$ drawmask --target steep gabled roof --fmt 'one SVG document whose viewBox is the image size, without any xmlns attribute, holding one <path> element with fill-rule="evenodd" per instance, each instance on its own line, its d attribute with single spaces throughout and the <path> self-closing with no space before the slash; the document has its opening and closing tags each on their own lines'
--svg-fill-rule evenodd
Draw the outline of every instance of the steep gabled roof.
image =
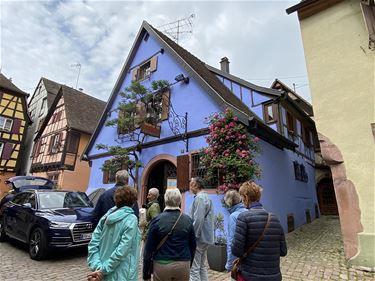
<svg viewBox="0 0 375 281">
<path fill-rule="evenodd" d="M 151 26 L 150 27 L 165 43 L 169 47 L 177 53 L 183 61 L 189 65 L 196 73 L 202 81 L 210 86 L 214 92 L 211 94 L 217 95 L 229 106 L 233 107 L 242 113 L 248 116 L 256 115 L 238 98 L 207 68 L 205 63 L 200 60 L 199 59 L 176 43 L 164 34 Z"/>
<path fill-rule="evenodd" d="M 41 80 L 43 83 L 47 92 L 47 104 L 48 108 L 50 108 L 54 101 L 62 84 L 56 82 L 43 77 L 42 76 Z"/>
<path fill-rule="evenodd" d="M 209 70 L 215 74 L 218 74 L 230 80 L 234 81 L 243 86 L 251 89 L 252 90 L 265 94 L 272 97 L 279 97 L 280 93 L 276 90 L 256 85 L 238 77 L 226 72 L 206 64 L 206 66 Z"/>
<path fill-rule="evenodd" d="M 309 116 L 313 116 L 313 108 L 311 104 L 299 95 L 284 83 L 278 79 L 274 79 L 276 80 L 272 83 L 271 88 L 275 89 L 279 89 L 282 91 L 286 92 L 286 93 L 294 102 L 297 105 Z"/>
<path fill-rule="evenodd" d="M 65 109 L 68 125 L 71 128 L 83 132 L 90 134 L 93 133 L 106 104 L 105 102 L 74 89 L 66 86 L 62 86 L 64 99 Z"/>
<path fill-rule="evenodd" d="M 0 72 L 0 88 L 11 91 L 14 93 L 16 93 L 27 96 L 29 95 L 21 90 L 10 81 L 12 80 L 10 80 L 2 74 Z"/>
<path fill-rule="evenodd" d="M 84 133 L 91 134 L 93 133 L 101 115 L 105 107 L 105 102 L 74 89 L 65 85 L 61 85 L 59 90 L 53 103 L 50 108 L 44 121 L 35 138 L 35 140 L 39 138 L 43 133 L 44 130 L 53 114 L 60 99 L 62 96 L 64 99 L 64 105 L 68 128 L 76 130 Z"/>
<path fill-rule="evenodd" d="M 12 93 L 17 95 L 21 95 L 21 99 L 22 105 L 23 103 L 25 122 L 26 120 L 27 124 L 31 124 L 32 122 L 31 118 L 28 111 L 27 101 L 27 97 L 30 95 L 21 90 L 16 86 L 6 77 L 2 74 L 0 72 L 0 89 L 6 90 L 11 92 Z"/>
<path fill-rule="evenodd" d="M 49 109 L 52 105 L 55 99 L 62 84 L 59 83 L 48 79 L 44 77 L 41 77 L 37 85 L 31 98 L 28 102 L 29 107 L 30 106 L 42 82 L 44 86 L 46 91 L 47 91 L 47 108 Z"/>
<path fill-rule="evenodd" d="M 51 80 L 50 80 L 44 77 L 42 77 L 41 80 L 42 80 L 45 87 L 46 91 L 52 94 L 57 95 L 61 85 L 63 85 L 59 83 Z"/>
<path fill-rule="evenodd" d="M 154 37 L 160 44 L 163 50 L 167 50 L 186 71 L 190 77 L 195 79 L 205 90 L 211 97 L 224 107 L 230 107 L 238 117 L 245 125 L 249 125 L 250 117 L 252 122 L 265 123 L 259 118 L 234 94 L 227 88 L 207 66 L 207 65 L 192 54 L 180 46 L 165 35 L 150 25 L 145 21 L 143 21 L 129 54 L 113 89 L 101 118 L 83 154 L 90 150 L 93 145 L 94 141 L 105 121 L 107 112 L 111 109 L 113 103 L 120 89 L 126 75 L 130 69 L 131 63 L 135 56 L 137 48 L 140 46 L 142 39 L 146 32 Z M 274 137 L 287 148 L 293 149 L 296 145 L 273 130 Z"/>
</svg>

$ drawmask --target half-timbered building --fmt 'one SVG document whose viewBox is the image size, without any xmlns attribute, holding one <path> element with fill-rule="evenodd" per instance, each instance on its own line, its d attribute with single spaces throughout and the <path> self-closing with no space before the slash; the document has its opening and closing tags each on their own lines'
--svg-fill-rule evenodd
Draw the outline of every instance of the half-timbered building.
<svg viewBox="0 0 375 281">
<path fill-rule="evenodd" d="M 28 94 L 24 92 L 14 85 L 10 80 L 0 73 L 0 198 L 3 193 L 8 191 L 8 189 L 4 183 L 5 180 L 11 177 L 19 174 L 20 168 L 20 164 L 24 147 L 25 136 L 27 132 L 27 128 L 31 122 L 30 118 L 28 114 L 26 101 Z"/>
<path fill-rule="evenodd" d="M 89 163 L 85 161 L 81 161 L 81 155 L 101 115 L 106 103 L 84 93 L 67 86 L 61 86 L 41 126 L 36 135 L 32 157 L 31 174 L 49 178 L 53 180 L 58 188 L 80 191 L 85 191 L 87 187 L 90 170 Z"/>
<path fill-rule="evenodd" d="M 21 161 L 20 173 L 24 175 L 30 174 L 30 171 L 32 159 L 32 153 L 34 145 L 34 139 L 54 101 L 61 86 L 61 84 L 43 77 L 39 81 L 28 103 L 28 108 L 32 123 L 29 127 L 25 143 L 25 151 L 22 162 Z"/>
<path fill-rule="evenodd" d="M 315 152 L 313 156 L 315 157 L 315 178 L 319 207 L 319 208 L 322 215 L 338 215 L 338 210 L 331 172 L 329 168 L 323 160 L 319 144 L 315 146 Z M 284 96 L 284 101 L 278 105 L 288 111 L 286 103 L 293 103 L 299 107 L 292 106 L 292 108 L 298 108 L 304 111 L 309 116 L 312 118 L 314 117 L 313 109 L 310 103 L 305 100 L 293 90 L 281 81 L 279 79 L 275 79 L 271 86 L 271 88 L 279 90 Z M 317 144 L 318 141 L 310 142 L 306 136 L 310 134 L 314 135 L 315 127 L 315 123 L 309 125 L 309 119 L 301 118 L 301 112 L 298 118 L 296 113 L 292 115 L 294 119 L 291 123 L 296 123 L 298 129 L 293 131 L 292 137 L 300 142 L 299 148 L 302 148 L 307 145 L 308 146 L 313 143 Z"/>
</svg>

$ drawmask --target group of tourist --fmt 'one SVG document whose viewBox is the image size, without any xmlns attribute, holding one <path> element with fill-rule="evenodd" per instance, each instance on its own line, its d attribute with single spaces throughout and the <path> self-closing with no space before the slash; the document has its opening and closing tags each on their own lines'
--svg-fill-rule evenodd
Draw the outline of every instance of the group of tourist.
<svg viewBox="0 0 375 281">
<path fill-rule="evenodd" d="M 139 229 L 139 215 L 136 190 L 128 186 L 128 175 L 126 171 L 118 171 L 116 175 L 116 185 L 101 195 L 94 209 L 94 214 L 97 224 L 88 248 L 88 265 L 92 272 L 88 276 L 88 281 L 138 281 L 138 274 L 139 254 L 143 255 L 143 280 L 168 281 L 208 281 L 207 254 L 208 246 L 214 244 L 214 210 L 212 201 L 204 190 L 204 182 L 199 178 L 192 178 L 190 182 L 190 191 L 194 194 L 194 198 L 189 215 L 182 213 L 181 204 L 182 195 L 178 189 L 167 189 L 164 195 L 165 208 L 162 212 L 158 201 L 159 191 L 156 187 L 148 190 L 144 229 L 142 235 Z M 261 187 L 251 181 L 242 184 L 239 191 L 232 190 L 225 193 L 224 200 L 230 214 L 229 219 L 227 248 L 228 256 L 226 268 L 235 280 L 281 280 L 280 263 L 280 257 L 288 254 L 283 230 L 277 217 L 264 209 L 259 201 L 261 194 Z M 140 240 L 144 240 L 144 248 L 140 251 Z"/>
</svg>

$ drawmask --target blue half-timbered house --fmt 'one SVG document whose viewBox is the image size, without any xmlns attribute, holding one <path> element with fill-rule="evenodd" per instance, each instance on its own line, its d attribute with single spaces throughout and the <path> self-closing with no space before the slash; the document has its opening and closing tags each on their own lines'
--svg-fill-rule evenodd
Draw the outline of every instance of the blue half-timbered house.
<svg viewBox="0 0 375 281">
<path fill-rule="evenodd" d="M 108 188 L 113 186 L 113 176 L 101 170 L 103 163 L 112 157 L 96 148 L 96 144 L 117 145 L 119 137 L 117 128 L 104 126 L 105 120 L 116 118 L 116 109 L 121 99 L 119 93 L 129 86 L 133 80 L 138 80 L 147 87 L 154 80 L 168 80 L 171 85 L 167 99 L 163 101 L 163 120 L 157 132 L 150 132 L 147 136 L 139 156 L 144 165 L 140 170 L 138 183 L 133 183 L 138 189 L 139 204 L 145 203 L 148 188 L 158 187 L 162 195 L 167 187 L 175 185 L 183 191 L 183 208 L 187 213 L 193 199 L 192 195 L 188 192 L 188 183 L 190 178 L 204 173 L 204 168 L 200 164 L 200 150 L 207 146 L 205 138 L 208 132 L 207 124 L 204 119 L 211 114 L 230 108 L 247 128 L 249 132 L 259 137 L 262 153 L 256 158 L 262 169 L 262 176 L 259 182 L 264 189 L 261 201 L 267 209 L 277 214 L 286 231 L 310 221 L 318 215 L 317 199 L 315 186 L 314 149 L 316 130 L 312 120 L 296 103 L 281 91 L 257 86 L 234 76 L 229 73 L 229 63 L 226 58 L 222 58 L 220 70 L 207 65 L 203 62 L 147 23 L 143 22 L 132 48 L 117 80 L 100 121 L 85 151 L 85 156 L 91 163 L 92 168 L 87 193 L 91 192 L 98 188 Z M 227 216 L 221 205 L 222 195 L 217 195 L 216 188 L 207 189 L 215 204 L 215 212 L 221 212 Z"/>
</svg>

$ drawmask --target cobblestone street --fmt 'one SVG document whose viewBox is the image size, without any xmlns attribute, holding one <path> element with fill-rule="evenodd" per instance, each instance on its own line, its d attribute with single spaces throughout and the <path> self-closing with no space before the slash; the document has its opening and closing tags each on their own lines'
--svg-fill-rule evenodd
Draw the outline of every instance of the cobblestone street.
<svg viewBox="0 0 375 281">
<path fill-rule="evenodd" d="M 288 247 L 288 256 L 282 259 L 282 266 L 283 280 L 351 280 L 366 281 L 375 280 L 375 274 L 349 269 L 346 267 L 340 233 L 338 217 L 323 217 L 310 224 L 302 227 L 287 235 Z M 42 281 L 47 280 L 65 281 L 69 280 L 76 281 L 86 280 L 86 274 L 89 272 L 86 265 L 86 255 L 87 253 L 85 249 L 76 249 L 69 251 L 53 253 L 51 258 L 47 261 L 36 262 L 30 259 L 27 251 L 27 247 L 20 243 L 14 241 L 0 244 L 0 281 L 22 280 L 25 281 L 38 280 Z M 209 281 L 229 280 L 228 274 L 210 271 L 209 277 Z"/>
</svg>

